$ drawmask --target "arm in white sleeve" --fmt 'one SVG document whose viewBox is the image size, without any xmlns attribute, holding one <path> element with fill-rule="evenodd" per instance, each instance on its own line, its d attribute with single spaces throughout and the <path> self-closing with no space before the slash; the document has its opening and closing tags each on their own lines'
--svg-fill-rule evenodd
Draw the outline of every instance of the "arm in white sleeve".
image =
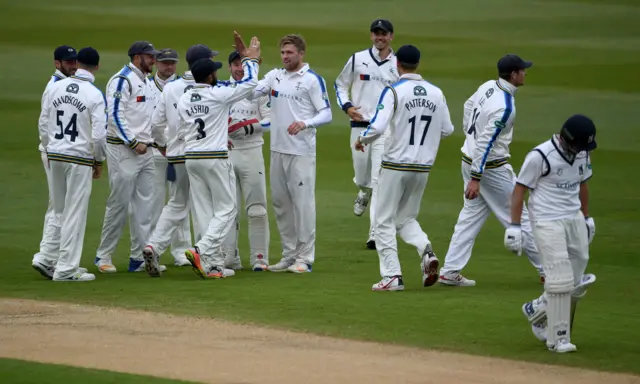
<svg viewBox="0 0 640 384">
<path fill-rule="evenodd" d="M 517 183 L 526 187 L 529 189 L 536 189 L 539 179 L 549 171 L 546 158 L 544 156 L 539 150 L 533 150 L 526 156 L 516 181 Z"/>
<path fill-rule="evenodd" d="M 217 99 L 230 105 L 240 100 L 248 98 L 253 94 L 258 82 L 258 75 L 259 69 L 258 60 L 246 58 L 242 59 L 242 64 L 244 71 L 244 77 L 236 82 L 235 82 L 233 87 L 216 87 L 212 88 L 212 92 Z"/>
<path fill-rule="evenodd" d="M 138 143 L 133 132 L 129 128 L 124 114 L 131 96 L 129 81 L 124 77 L 115 77 L 109 84 L 107 90 L 107 102 L 110 109 L 111 116 L 116 126 L 116 135 L 122 140 L 131 148 L 135 148 Z"/>
<path fill-rule="evenodd" d="M 38 122 L 39 137 L 42 144 L 46 151 L 49 139 L 48 127 L 49 117 L 50 112 L 49 107 L 48 97 L 51 86 L 48 84 L 43 93 L 41 101 L 41 111 Z"/>
<path fill-rule="evenodd" d="M 468 128 L 469 119 L 472 118 L 472 109 L 474 102 L 474 98 L 475 94 L 468 98 L 464 104 L 463 113 L 463 121 L 462 125 L 464 131 Z"/>
<path fill-rule="evenodd" d="M 350 90 L 353 82 L 354 76 L 355 55 L 352 55 L 347 62 L 338 76 L 334 84 L 334 86 L 336 93 L 338 104 L 342 110 L 346 112 L 353 105 L 350 99 Z"/>
<path fill-rule="evenodd" d="M 98 98 L 91 111 L 92 135 L 92 142 L 94 158 L 95 162 L 100 165 L 106 160 L 106 147 L 107 125 L 107 118 L 106 101 L 103 95 L 99 95 L 102 97 Z"/>
<path fill-rule="evenodd" d="M 270 96 L 271 90 L 272 79 L 276 76 L 276 69 L 270 71 L 265 75 L 263 79 L 259 81 L 257 85 L 254 89 L 252 93 L 246 98 L 249 100 L 255 100 L 265 96 Z"/>
<path fill-rule="evenodd" d="M 268 131 L 271 126 L 270 122 L 271 116 L 270 96 L 264 96 L 259 99 L 258 104 L 259 102 L 260 125 L 262 131 Z"/>
<path fill-rule="evenodd" d="M 480 180 L 484 171 L 484 167 L 489 157 L 492 148 L 495 141 L 502 131 L 510 114 L 510 110 L 504 108 L 500 108 L 491 115 L 488 120 L 486 126 L 480 126 L 476 125 L 476 132 L 477 136 L 475 149 L 472 155 L 471 174 L 471 178 L 474 180 Z"/>
<path fill-rule="evenodd" d="M 329 124 L 332 120 L 332 112 L 330 107 L 326 107 L 320 110 L 313 118 L 302 121 L 305 125 L 305 128 L 318 128 L 319 126 Z"/>
<path fill-rule="evenodd" d="M 385 87 L 381 94 L 377 108 L 376 113 L 370 123 L 369 127 L 361 133 L 359 139 L 361 143 L 368 144 L 379 138 L 386 130 L 391 122 L 392 117 L 396 106 L 396 97 L 395 90 L 390 87 Z"/>
<path fill-rule="evenodd" d="M 162 148 L 166 147 L 167 140 L 166 133 L 167 132 L 166 127 L 167 123 L 166 112 L 166 93 L 163 92 L 160 97 L 160 101 L 159 102 L 154 110 L 151 121 L 152 137 L 155 143 L 158 147 Z"/>
<path fill-rule="evenodd" d="M 441 136 L 444 137 L 449 136 L 453 133 L 454 129 L 445 96 L 443 93 L 442 98 L 440 105 L 440 111 L 443 115 L 442 121 Z"/>
</svg>

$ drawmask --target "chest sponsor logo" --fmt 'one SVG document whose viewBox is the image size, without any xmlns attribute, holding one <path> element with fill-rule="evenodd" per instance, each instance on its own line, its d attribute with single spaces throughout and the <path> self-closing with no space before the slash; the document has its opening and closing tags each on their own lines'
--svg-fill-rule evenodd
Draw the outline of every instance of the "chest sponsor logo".
<svg viewBox="0 0 640 384">
<path fill-rule="evenodd" d="M 141 103 L 139 102 L 144 102 L 146 101 L 146 97 L 144 96 L 137 96 L 136 98 L 136 102 Z"/>
</svg>

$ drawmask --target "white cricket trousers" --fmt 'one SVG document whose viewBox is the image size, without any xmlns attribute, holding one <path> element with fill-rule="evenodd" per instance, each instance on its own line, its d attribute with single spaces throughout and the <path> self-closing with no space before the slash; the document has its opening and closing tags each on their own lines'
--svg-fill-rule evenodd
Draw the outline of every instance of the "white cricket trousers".
<svg viewBox="0 0 640 384">
<path fill-rule="evenodd" d="M 391 276 L 401 276 L 402 274 L 398 255 L 396 233 L 400 236 L 402 240 L 416 248 L 420 257 L 429 243 L 428 236 L 424 233 L 416 219 L 419 213 L 422 198 L 429 174 L 425 172 L 419 172 L 399 171 L 382 168 L 378 181 L 378 190 L 379 196 L 385 196 L 377 201 L 376 210 L 375 236 L 376 246 L 380 262 L 380 272 L 382 277 Z"/>
<path fill-rule="evenodd" d="M 153 207 L 154 169 L 153 154 L 149 151 L 142 155 L 137 154 L 134 150 L 125 145 L 107 144 L 107 157 L 110 191 L 105 214 L 100 245 L 95 256 L 100 259 L 111 264 L 113 255 L 129 215 L 129 224 L 133 233 L 130 258 L 137 261 L 142 261 L 142 251 L 151 234 L 151 223 Z M 132 205 L 131 214 L 127 215 L 130 202 Z"/>
<path fill-rule="evenodd" d="M 185 164 L 184 163 L 172 164 L 176 176 L 175 181 L 169 181 L 169 200 L 166 205 L 162 208 L 160 216 L 156 224 L 148 244 L 152 246 L 157 254 L 161 255 L 166 251 L 171 243 L 173 257 L 184 257 L 184 251 L 191 247 L 191 238 L 189 222 L 190 198 L 189 180 Z"/>
<path fill-rule="evenodd" d="M 49 266 L 54 266 L 58 257 L 58 251 L 57 242 L 54 242 L 54 237 L 59 231 L 59 223 L 56 218 L 54 213 L 52 192 L 53 188 L 49 162 L 46 152 L 40 152 L 40 153 L 47 181 L 48 191 L 48 204 L 44 219 L 43 229 L 43 233 L 39 248 L 39 252 L 34 255 L 33 262 L 39 262 Z"/>
<path fill-rule="evenodd" d="M 362 190 L 370 190 L 371 194 L 369 205 L 370 225 L 369 234 L 369 238 L 373 239 L 375 231 L 375 223 L 377 192 L 376 188 L 381 167 L 382 156 L 384 151 L 384 146 L 387 134 L 372 143 L 364 152 L 356 150 L 354 146 L 357 139 L 364 128 L 352 128 L 350 143 L 351 147 L 354 171 L 355 172 L 354 183 Z"/>
<path fill-rule="evenodd" d="M 233 228 L 237 211 L 235 200 L 236 192 L 235 175 L 230 159 L 186 159 L 186 166 L 190 187 L 190 193 L 195 213 L 196 226 L 203 237 L 196 244 L 199 250 L 206 271 L 208 271 L 215 267 L 222 269 L 225 263 L 225 259 L 222 249 L 222 244 Z"/>
<path fill-rule="evenodd" d="M 316 220 L 315 193 L 316 171 L 316 157 L 312 155 L 308 156 L 292 155 L 271 151 L 270 180 L 273 205 L 277 224 L 281 239 L 283 260 L 306 263 L 311 266 L 314 262 L 315 254 Z"/>
<path fill-rule="evenodd" d="M 236 188 L 236 198 L 237 214 L 235 220 L 235 230 L 230 233 L 223 246 L 224 252 L 227 258 L 240 256 L 235 253 L 238 247 L 239 227 L 242 203 L 244 200 L 244 209 L 248 218 L 248 228 L 250 251 L 250 264 L 254 265 L 258 258 L 268 263 L 268 256 L 270 235 L 267 211 L 267 204 L 265 170 L 262 146 L 244 149 L 235 149 L 230 152 L 230 158 L 234 168 Z"/>
<path fill-rule="evenodd" d="M 50 161 L 50 169 L 53 186 L 52 192 L 54 212 L 60 224 L 59 231 L 54 238 L 54 242 L 59 248 L 59 254 L 55 268 L 54 279 L 63 279 L 68 278 L 77 273 L 82 254 L 88 209 L 92 186 L 92 167 L 84 165 L 55 161 Z"/>
<path fill-rule="evenodd" d="M 573 273 L 574 286 L 579 284 L 581 281 L 587 266 L 589 258 L 589 251 L 588 236 L 585 218 L 582 212 L 578 212 L 575 216 L 565 219 L 550 221 L 533 221 L 532 226 L 535 242 L 540 253 L 542 265 L 545 270 L 545 274 L 552 280 L 553 274 L 558 268 L 549 268 L 559 261 L 570 261 Z"/>
<path fill-rule="evenodd" d="M 459 272 L 466 266 L 470 259 L 475 240 L 486 220 L 492 212 L 506 229 L 510 224 L 511 218 L 510 209 L 511 197 L 515 184 L 516 176 L 510 164 L 506 164 L 497 168 L 485 170 L 480 183 L 480 195 L 472 200 L 466 199 L 463 194 L 464 205 L 458 217 L 445 259 L 445 263 L 441 270 L 441 274 L 448 272 Z M 542 270 L 537 249 L 534 242 L 527 208 L 523 204 L 523 210 L 521 222 L 521 226 L 525 240 L 524 249 L 531 264 L 542 274 Z M 465 191 L 470 179 L 470 165 L 462 161 L 462 173 Z"/>
</svg>

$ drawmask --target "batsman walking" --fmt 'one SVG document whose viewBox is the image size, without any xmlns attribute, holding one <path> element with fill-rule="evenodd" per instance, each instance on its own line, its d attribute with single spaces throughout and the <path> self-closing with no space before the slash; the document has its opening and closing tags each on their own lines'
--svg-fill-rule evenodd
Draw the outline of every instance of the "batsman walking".
<svg viewBox="0 0 640 384">
<path fill-rule="evenodd" d="M 513 252 L 521 252 L 524 237 L 521 224 L 524 195 L 529 191 L 529 206 L 534 239 L 539 250 L 546 277 L 544 295 L 523 305 L 522 310 L 531 324 L 534 335 L 545 344 L 551 352 L 563 353 L 576 351 L 577 347 L 571 341 L 573 317 L 577 303 L 586 293 L 587 287 L 595 281 L 595 275 L 585 273 L 589 258 L 589 246 L 595 234 L 595 222 L 589 215 L 588 201 L 589 193 L 587 182 L 592 176 L 590 152 L 596 149 L 596 128 L 592 120 L 583 115 L 574 115 L 564 123 L 559 133 L 537 147 L 527 155 L 521 168 L 512 197 L 511 224 L 506 230 L 504 240 L 506 248 Z"/>
</svg>

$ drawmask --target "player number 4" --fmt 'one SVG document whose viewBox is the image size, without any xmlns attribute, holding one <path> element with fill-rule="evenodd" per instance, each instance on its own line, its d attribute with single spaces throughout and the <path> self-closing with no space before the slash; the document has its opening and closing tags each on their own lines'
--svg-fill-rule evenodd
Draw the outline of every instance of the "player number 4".
<svg viewBox="0 0 640 384">
<path fill-rule="evenodd" d="M 423 145 L 425 140 L 428 129 L 432 119 L 432 116 L 427 116 L 423 115 L 421 116 L 420 117 L 420 121 L 426 122 L 422 135 L 421 140 L 419 145 Z M 416 124 L 416 117 L 418 116 L 414 116 L 409 119 L 409 121 L 411 128 L 410 145 L 414 145 L 415 128 Z"/>
<path fill-rule="evenodd" d="M 60 110 L 57 110 L 57 116 L 56 120 L 57 124 L 60 129 L 59 133 L 55 134 L 54 138 L 60 140 L 64 138 L 64 135 L 68 135 L 71 142 L 75 142 L 77 135 L 78 137 L 77 124 L 77 114 L 75 113 L 72 115 L 68 123 L 65 128 L 61 120 L 64 115 L 64 111 Z"/>
</svg>

